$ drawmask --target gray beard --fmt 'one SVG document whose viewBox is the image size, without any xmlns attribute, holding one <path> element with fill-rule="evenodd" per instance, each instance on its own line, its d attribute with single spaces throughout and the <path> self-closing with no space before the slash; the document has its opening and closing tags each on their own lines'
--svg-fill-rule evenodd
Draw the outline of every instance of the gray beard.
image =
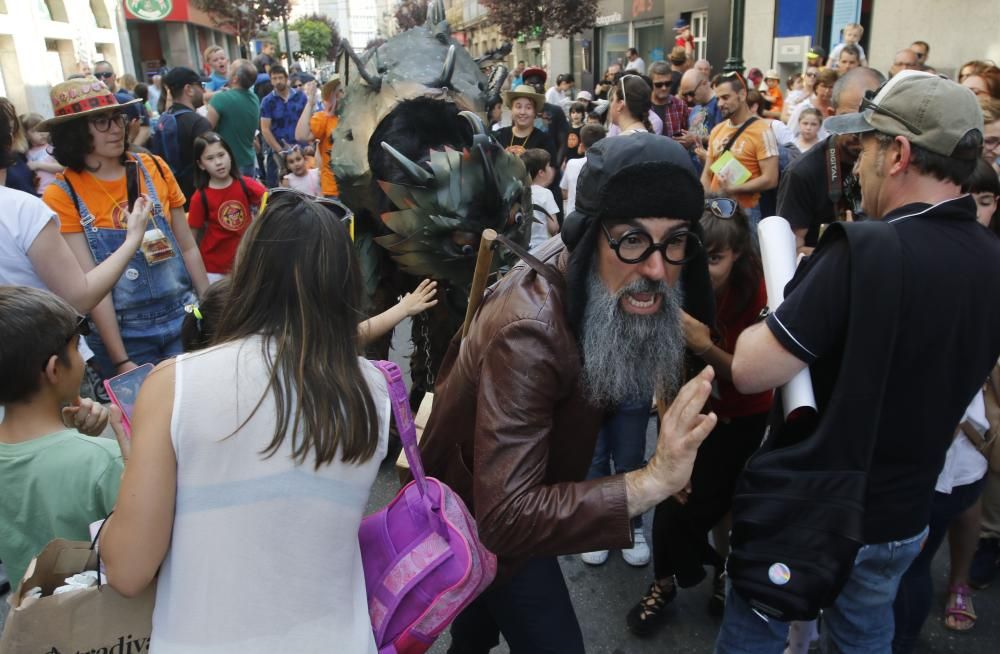
<svg viewBox="0 0 1000 654">
<path fill-rule="evenodd" d="M 594 404 L 609 406 L 650 398 L 656 393 L 665 398 L 672 397 L 679 386 L 683 371 L 683 357 L 686 343 L 682 323 L 683 292 L 679 283 L 675 289 L 662 282 L 640 279 L 611 294 L 593 269 L 588 282 L 588 297 L 581 330 L 581 343 L 583 358 L 583 387 L 587 397 Z M 658 293 L 664 296 L 659 311 L 652 315 L 635 315 L 623 311 L 619 300 L 627 293 Z"/>
</svg>

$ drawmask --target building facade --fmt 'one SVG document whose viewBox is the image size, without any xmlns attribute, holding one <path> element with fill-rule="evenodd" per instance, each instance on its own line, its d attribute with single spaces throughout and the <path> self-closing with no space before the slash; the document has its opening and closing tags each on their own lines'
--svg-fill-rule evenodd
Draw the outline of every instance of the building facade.
<svg viewBox="0 0 1000 654">
<path fill-rule="evenodd" d="M 51 86 L 62 81 L 70 74 L 88 71 L 95 61 L 109 60 L 118 71 L 129 72 L 131 65 L 127 36 L 123 38 L 123 22 L 120 15 L 119 0 L 0 0 L 0 95 L 10 99 L 19 112 L 36 112 L 48 117 L 52 115 L 49 93 Z"/>
<path fill-rule="evenodd" d="M 347 24 L 341 28 L 341 32 L 349 38 L 352 45 L 358 50 L 363 49 L 368 42 L 376 38 L 378 34 L 379 21 L 378 6 L 376 0 L 349 0 L 349 15 Z"/>
<path fill-rule="evenodd" d="M 140 81 L 149 80 L 154 72 L 160 69 L 160 59 L 165 60 L 168 67 L 186 66 L 202 73 L 208 73 L 201 55 L 209 45 L 217 44 L 225 48 L 231 60 L 239 56 L 239 49 L 235 33 L 218 29 L 209 15 L 193 6 L 188 0 L 173 0 L 169 2 L 148 2 L 144 0 L 122 0 L 129 39 L 132 44 L 130 63 Z"/>
</svg>

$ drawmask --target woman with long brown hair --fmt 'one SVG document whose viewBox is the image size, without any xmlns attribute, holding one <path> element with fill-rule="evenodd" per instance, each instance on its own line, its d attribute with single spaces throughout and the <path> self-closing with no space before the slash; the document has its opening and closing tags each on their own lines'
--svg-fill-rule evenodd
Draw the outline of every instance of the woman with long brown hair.
<svg viewBox="0 0 1000 654">
<path fill-rule="evenodd" d="M 373 365 L 358 356 L 362 277 L 354 248 L 336 205 L 288 191 L 273 194 L 261 216 L 253 222 L 240 246 L 214 346 L 163 363 L 146 379 L 134 408 L 131 445 L 119 434 L 127 461 L 118 504 L 100 543 L 110 585 L 126 595 L 138 594 L 159 573 L 152 634 L 158 652 L 210 652 L 318 651 L 375 652 L 358 544 L 358 526 L 387 443 L 389 404 L 385 380 Z M 269 589 L 278 591 L 265 602 L 246 601 Z"/>
</svg>

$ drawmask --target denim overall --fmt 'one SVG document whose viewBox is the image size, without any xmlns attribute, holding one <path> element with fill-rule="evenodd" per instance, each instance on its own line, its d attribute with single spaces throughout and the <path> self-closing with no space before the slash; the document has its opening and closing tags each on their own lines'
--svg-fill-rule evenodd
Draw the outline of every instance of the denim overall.
<svg viewBox="0 0 1000 654">
<path fill-rule="evenodd" d="M 128 356 L 135 364 L 156 363 L 182 352 L 180 332 L 185 313 L 184 306 L 195 301 L 192 284 L 175 237 L 163 214 L 163 210 L 149 172 L 138 157 L 133 155 L 143 175 L 153 207 L 150 228 L 159 228 L 169 241 L 176 254 L 169 259 L 150 265 L 140 249 L 135 252 L 121 277 L 112 289 L 112 297 L 120 332 Z M 88 244 L 96 263 L 102 262 L 123 244 L 127 233 L 125 229 L 97 228 L 94 216 L 65 180 L 57 178 L 56 183 L 75 203 Z M 86 340 L 95 353 L 94 361 L 103 375 L 110 377 L 116 373 L 96 326 L 92 325 L 92 333 Z"/>
</svg>

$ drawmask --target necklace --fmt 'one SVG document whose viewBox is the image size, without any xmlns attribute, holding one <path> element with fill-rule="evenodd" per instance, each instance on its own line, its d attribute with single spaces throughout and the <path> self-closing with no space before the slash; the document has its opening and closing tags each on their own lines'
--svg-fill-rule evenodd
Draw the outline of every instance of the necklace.
<svg viewBox="0 0 1000 654">
<path fill-rule="evenodd" d="M 524 141 L 520 144 L 515 144 L 515 138 L 519 138 L 514 135 L 514 129 L 512 126 L 511 139 L 509 147 L 519 147 L 523 148 L 527 143 L 531 136 L 534 130 L 534 126 L 530 129 L 527 136 L 523 137 Z"/>
</svg>

